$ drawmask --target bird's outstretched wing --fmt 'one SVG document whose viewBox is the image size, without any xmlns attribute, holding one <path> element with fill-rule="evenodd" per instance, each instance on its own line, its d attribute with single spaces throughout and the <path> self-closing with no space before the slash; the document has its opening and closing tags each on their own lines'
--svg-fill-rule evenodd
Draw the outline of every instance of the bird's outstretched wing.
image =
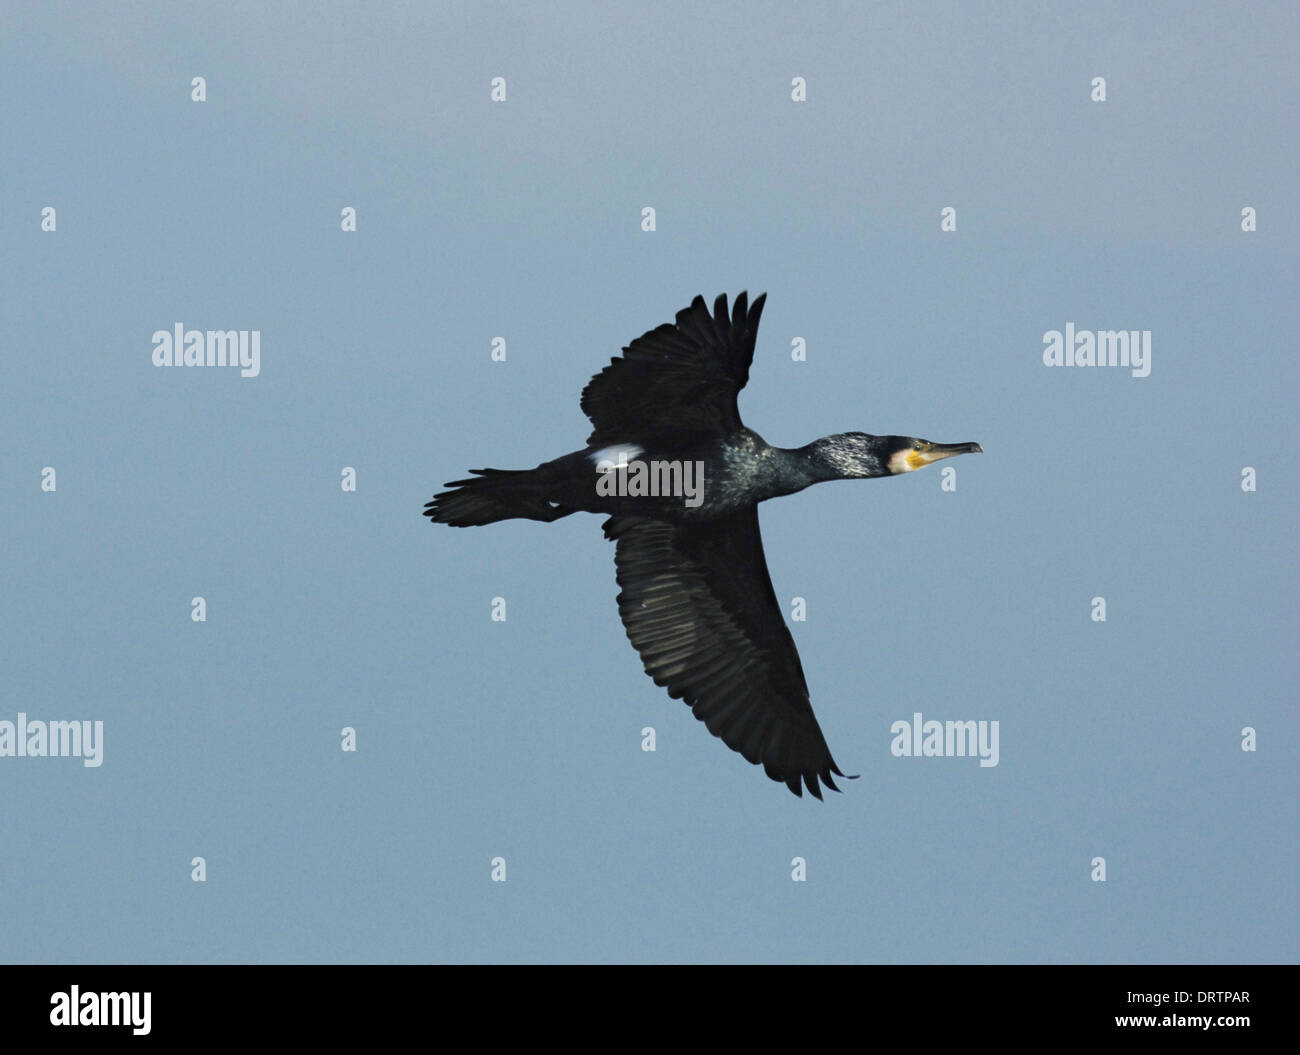
<svg viewBox="0 0 1300 1055">
<path fill-rule="evenodd" d="M 675 324 L 664 324 L 632 341 L 612 363 L 589 381 L 582 394 L 580 405 L 595 427 L 587 442 L 592 445 L 622 442 L 631 437 L 652 442 L 661 437 L 679 441 L 701 433 L 728 434 L 741 426 L 736 397 L 747 381 L 765 294 L 758 296 L 750 307 L 746 292 L 740 293 L 730 314 L 725 293 L 717 298 L 711 315 L 702 297 L 697 296 L 689 307 L 677 313 Z"/>
<path fill-rule="evenodd" d="M 834 761 L 814 715 L 798 654 L 774 593 L 763 554 L 756 509 L 752 507 L 716 521 L 679 524 L 628 516 L 614 516 L 603 525 L 607 537 L 615 540 L 619 611 L 629 638 L 641 656 L 646 672 L 673 697 L 684 699 L 712 733 L 752 763 L 762 765 L 770 778 L 786 783 L 797 796 L 804 785 L 820 799 L 819 781 L 838 792 L 831 774 L 843 776 Z"/>
</svg>

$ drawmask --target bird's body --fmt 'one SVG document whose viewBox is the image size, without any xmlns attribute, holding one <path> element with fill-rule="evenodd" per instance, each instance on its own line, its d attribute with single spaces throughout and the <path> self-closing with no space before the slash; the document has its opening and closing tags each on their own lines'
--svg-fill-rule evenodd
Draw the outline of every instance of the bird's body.
<svg viewBox="0 0 1300 1055">
<path fill-rule="evenodd" d="M 742 427 L 729 435 L 682 444 L 659 442 L 647 447 L 633 442 L 587 447 L 539 465 L 514 483 L 535 489 L 539 504 L 530 511 L 539 514 L 530 518 L 549 521 L 578 511 L 614 515 L 638 515 L 676 521 L 699 521 L 716 519 L 768 499 L 793 493 L 821 480 L 836 478 L 822 473 L 805 448 L 789 450 L 769 445 L 755 431 Z M 635 479 L 638 465 L 644 465 L 645 487 L 601 487 L 602 475 L 622 473 Z M 680 481 L 704 495 L 698 503 L 662 484 Z M 618 469 L 620 454 L 628 464 L 629 470 Z M 513 515 L 527 516 L 521 507 Z"/>
<path fill-rule="evenodd" d="M 804 785 L 820 799 L 819 781 L 836 790 L 832 775 L 841 775 L 817 726 L 798 655 L 769 580 L 758 526 L 757 503 L 829 480 L 894 475 L 945 457 L 980 449 L 978 444 L 941 445 L 906 437 L 845 432 L 791 450 L 772 446 L 741 422 L 735 398 L 746 382 L 764 297 L 749 305 L 743 292 L 729 314 L 725 294 L 717 299 L 712 315 L 699 297 L 669 325 L 660 326 L 630 344 L 583 391 L 582 408 L 596 425 L 585 448 L 522 471 L 476 470 L 473 479 L 452 482 L 426 506 L 425 515 L 435 522 L 468 527 L 517 517 L 549 522 L 579 511 L 606 514 L 605 535 L 615 541 L 620 615 L 648 673 L 674 697 L 683 698 L 716 736 L 799 795 Z"/>
</svg>

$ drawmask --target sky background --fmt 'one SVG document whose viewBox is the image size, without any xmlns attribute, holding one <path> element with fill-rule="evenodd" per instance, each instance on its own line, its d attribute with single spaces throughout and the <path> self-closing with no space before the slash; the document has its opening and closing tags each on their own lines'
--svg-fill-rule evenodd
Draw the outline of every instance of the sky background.
<svg viewBox="0 0 1300 1055">
<path fill-rule="evenodd" d="M 104 760 L 0 758 L 0 960 L 14 962 L 832 961 L 975 962 L 1294 962 L 1297 958 L 1296 359 L 1300 170 L 1295 4 L 972 4 L 340 5 L 72 5 L 0 3 L 0 520 L 0 719 L 103 720 Z M 841 769 L 862 775 L 824 803 L 796 798 L 728 749 L 645 675 L 617 617 L 612 552 L 593 515 L 452 531 L 419 515 L 428 496 L 472 467 L 525 468 L 583 445 L 579 390 L 623 346 L 691 301 L 768 292 L 743 418 L 770 442 L 789 447 L 847 429 L 982 443 L 985 455 L 956 460 L 957 491 L 940 491 L 940 472 L 822 486 L 764 505 L 760 524 L 778 599 L 806 598 L 808 621 L 792 624 L 820 723 Z M 152 332 L 185 327 L 261 330 L 261 374 L 152 366 Z M 891 723 L 925 717 L 1000 721 L 1000 764 L 891 756 Z M 1044 367 L 1043 333 L 1076 328 L 1152 330 L 1152 373 Z M 957 232 L 940 232 L 942 207 L 957 209 Z"/>
</svg>

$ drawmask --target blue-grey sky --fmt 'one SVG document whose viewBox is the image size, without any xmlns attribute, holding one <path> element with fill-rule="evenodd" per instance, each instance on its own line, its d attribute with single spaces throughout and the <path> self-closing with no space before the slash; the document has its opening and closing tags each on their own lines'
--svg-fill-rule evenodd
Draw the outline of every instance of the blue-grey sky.
<svg viewBox="0 0 1300 1055">
<path fill-rule="evenodd" d="M 538 961 L 1274 962 L 1297 959 L 1296 604 L 1297 40 L 1294 4 L 773 4 L 320 6 L 4 4 L 0 17 L 0 335 L 5 379 L 0 431 L 2 721 L 102 720 L 103 762 L 0 756 L 0 960 L 21 962 Z M 592 515 L 454 531 L 419 516 L 426 498 L 470 467 L 525 468 L 583 445 L 580 387 L 624 345 L 691 301 L 744 289 L 769 295 L 742 415 L 768 441 L 791 447 L 845 429 L 982 443 L 986 454 L 955 461 L 957 490 L 942 492 L 940 473 L 820 486 L 762 507 L 760 518 L 777 598 L 805 598 L 808 618 L 792 625 L 823 732 L 851 783 L 824 803 L 797 799 L 733 753 L 645 676 L 617 618 L 612 550 Z M 175 327 L 261 331 L 261 373 L 154 367 L 152 334 Z M 1043 333 L 1075 328 L 1151 330 L 1151 372 L 1044 366 Z M 999 722 L 1000 763 L 891 755 L 891 724 L 925 718 Z"/>
</svg>

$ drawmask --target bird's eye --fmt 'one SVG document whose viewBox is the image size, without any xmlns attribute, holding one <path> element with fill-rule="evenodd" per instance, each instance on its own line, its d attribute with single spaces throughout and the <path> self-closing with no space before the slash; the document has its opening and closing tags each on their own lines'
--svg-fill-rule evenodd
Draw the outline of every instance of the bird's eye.
<svg viewBox="0 0 1300 1055">
<path fill-rule="evenodd" d="M 922 451 L 923 447 L 923 442 L 918 440 L 913 444 L 913 450 L 918 452 Z"/>
</svg>

